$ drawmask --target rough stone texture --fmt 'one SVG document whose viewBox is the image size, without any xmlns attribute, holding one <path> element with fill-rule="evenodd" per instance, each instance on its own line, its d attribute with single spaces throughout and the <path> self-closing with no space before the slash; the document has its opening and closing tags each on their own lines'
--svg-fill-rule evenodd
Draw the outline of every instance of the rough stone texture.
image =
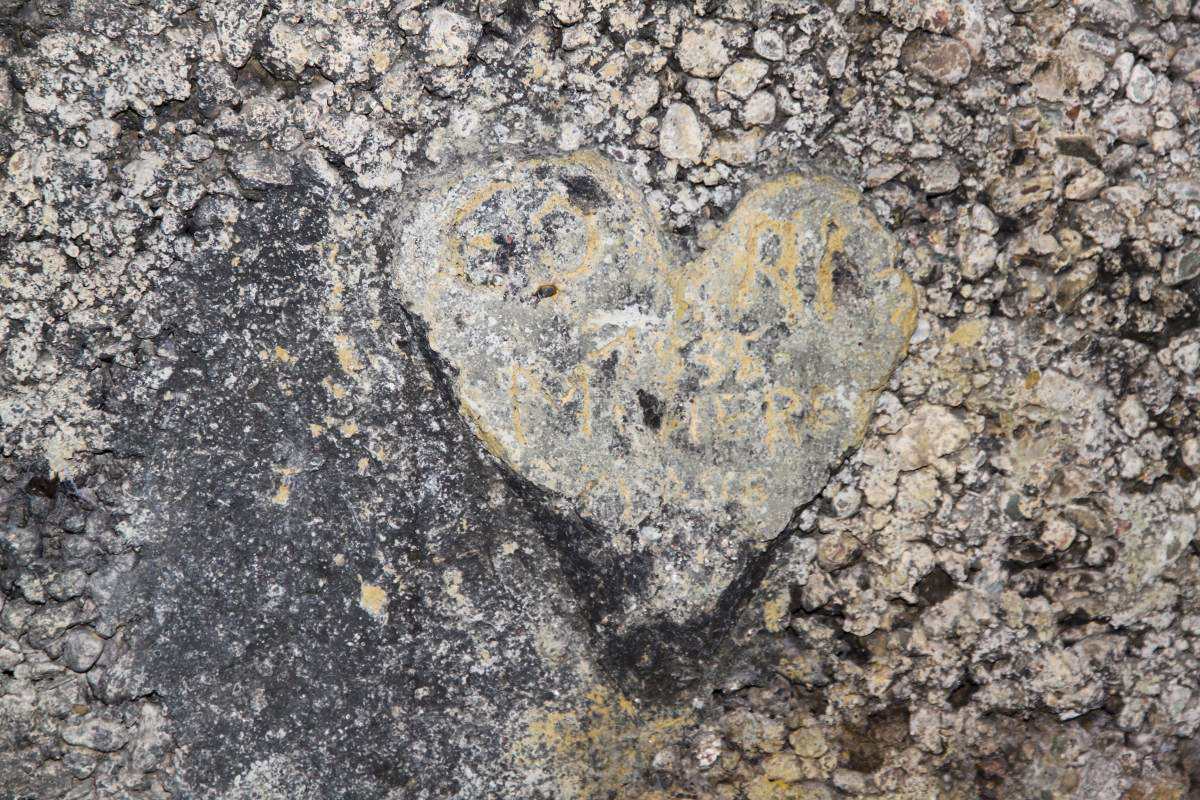
<svg viewBox="0 0 1200 800">
<path fill-rule="evenodd" d="M 63 663 L 75 672 L 86 672 L 95 664 L 103 651 L 104 639 L 88 628 L 75 628 L 66 635 L 63 642 Z"/>
<path fill-rule="evenodd" d="M 462 2 L 0 0 L 0 799 L 301 798 L 724 798 L 812 797 L 1112 800 L 1193 798 L 1200 783 L 1200 549 L 1196 527 L 1200 465 L 1200 14 L 1189 0 L 960 0 L 816 3 L 533 0 Z M 839 175 L 894 238 L 919 306 L 907 353 L 883 388 L 862 439 L 727 597 L 725 636 L 653 627 L 643 641 L 615 636 L 602 617 L 636 592 L 571 553 L 598 552 L 597 526 L 488 452 L 460 411 L 453 376 L 394 283 L 396 208 L 489 164 L 596 150 L 651 212 L 678 266 L 712 251 L 747 194 L 783 175 Z"/>
<path fill-rule="evenodd" d="M 686 72 L 701 77 L 718 77 L 729 62 L 729 56 L 725 41 L 726 31 L 720 24 L 713 20 L 704 20 L 682 32 L 677 52 L 679 63 Z"/>
<path fill-rule="evenodd" d="M 668 108 L 663 119 L 659 147 L 665 157 L 688 164 L 698 161 L 703 152 L 707 137 L 707 132 L 704 126 L 700 123 L 691 107 L 684 103 L 675 103 Z"/>
<path fill-rule="evenodd" d="M 689 261 L 666 239 L 636 189 L 615 167 L 588 153 L 569 158 L 503 162 L 438 179 L 436 189 L 418 188 L 413 207 L 398 210 L 392 270 L 401 298 L 423 321 L 430 346 L 452 374 L 453 392 L 480 439 L 496 457 L 580 514 L 597 531 L 586 540 L 562 542 L 588 583 L 625 585 L 627 598 L 607 590 L 597 618 L 623 636 L 662 620 L 688 629 L 726 609 L 718 602 L 825 482 L 832 464 L 859 443 L 876 399 L 913 331 L 916 297 L 907 276 L 895 268 L 895 243 L 865 209 L 857 192 L 831 179 L 784 177 L 765 182 L 744 197 L 704 253 Z"/>
<path fill-rule="evenodd" d="M 967 46 L 960 41 L 949 37 L 919 33 L 914 35 L 906 42 L 903 58 L 906 65 L 919 75 L 936 83 L 952 85 L 960 82 L 967 77 L 971 69 L 971 57 Z"/>
<path fill-rule="evenodd" d="M 480 34 L 479 25 L 475 20 L 461 15 L 443 7 L 438 7 L 428 12 L 425 22 L 425 42 L 428 63 L 438 67 L 447 67 L 465 64 Z"/>
</svg>

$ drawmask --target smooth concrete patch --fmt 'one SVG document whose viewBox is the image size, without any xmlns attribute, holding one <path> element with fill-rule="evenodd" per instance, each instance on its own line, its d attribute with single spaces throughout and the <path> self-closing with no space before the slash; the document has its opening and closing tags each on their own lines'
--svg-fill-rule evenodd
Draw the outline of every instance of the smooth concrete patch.
<svg viewBox="0 0 1200 800">
<path fill-rule="evenodd" d="M 399 209 L 394 222 L 394 281 L 404 304 L 425 322 L 430 347 L 443 359 L 463 414 L 489 450 L 523 476 L 569 505 L 602 532 L 581 554 L 595 569 L 619 568 L 628 572 L 626 596 L 605 615 L 619 631 L 661 620 L 681 625 L 714 613 L 725 590 L 827 480 L 829 467 L 860 441 L 879 392 L 904 351 L 915 322 L 915 292 L 907 277 L 895 267 L 896 244 L 851 188 L 833 179 L 786 176 L 766 181 L 746 195 L 706 251 L 689 261 L 665 235 L 638 190 L 613 163 L 587 154 L 471 165 Z"/>
</svg>

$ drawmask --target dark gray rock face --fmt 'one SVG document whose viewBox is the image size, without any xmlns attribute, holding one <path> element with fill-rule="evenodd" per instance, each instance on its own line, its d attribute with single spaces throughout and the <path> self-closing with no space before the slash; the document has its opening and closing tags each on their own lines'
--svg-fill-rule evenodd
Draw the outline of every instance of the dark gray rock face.
<svg viewBox="0 0 1200 800">
<path fill-rule="evenodd" d="M 448 404 L 398 306 L 382 306 L 378 332 L 367 326 L 367 299 L 383 278 L 369 273 L 342 295 L 347 324 L 342 361 L 314 318 L 328 319 L 331 285 L 321 239 L 328 234 L 319 193 L 276 192 L 237 225 L 238 250 L 205 252 L 176 277 L 171 290 L 178 309 L 177 357 L 158 412 L 133 434 L 144 443 L 147 514 L 139 521 L 143 557 L 127 588 L 128 613 L 141 618 L 129 638 L 136 689 L 170 698 L 176 741 L 187 755 L 176 778 L 183 797 L 285 796 L 292 797 L 481 797 L 512 779 L 536 793 L 504 758 L 509 743 L 503 732 L 518 725 L 523 712 L 579 684 L 577 625 L 557 568 L 541 539 L 560 522 L 515 492 Z M 376 382 L 368 393 L 356 379 Z"/>
</svg>

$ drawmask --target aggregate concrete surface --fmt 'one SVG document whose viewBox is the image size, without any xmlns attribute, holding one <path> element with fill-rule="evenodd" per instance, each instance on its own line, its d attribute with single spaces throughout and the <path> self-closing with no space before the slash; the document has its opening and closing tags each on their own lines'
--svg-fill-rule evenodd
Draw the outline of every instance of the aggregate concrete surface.
<svg viewBox="0 0 1200 800">
<path fill-rule="evenodd" d="M 1200 796 L 1200 4 L 1183 0 L 855 0 L 351 2 L 0 1 L 0 798 L 611 798 L 672 799 L 981 798 L 1179 800 Z"/>
</svg>

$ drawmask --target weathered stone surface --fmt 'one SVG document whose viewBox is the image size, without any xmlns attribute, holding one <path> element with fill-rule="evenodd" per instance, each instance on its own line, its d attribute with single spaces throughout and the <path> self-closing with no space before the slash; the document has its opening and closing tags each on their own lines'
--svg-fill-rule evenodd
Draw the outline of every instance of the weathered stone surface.
<svg viewBox="0 0 1200 800">
<path fill-rule="evenodd" d="M 777 102 L 774 95 L 768 91 L 760 90 L 753 93 L 746 101 L 743 107 L 741 118 L 747 125 L 768 125 L 775 119 Z"/>
<path fill-rule="evenodd" d="M 1116 104 L 1103 115 L 1099 124 L 1100 129 L 1110 134 L 1120 141 L 1136 145 L 1145 142 L 1154 125 L 1152 113 L 1144 107 L 1128 102 L 1122 102 Z"/>
<path fill-rule="evenodd" d="M 951 85 L 961 82 L 969 75 L 972 65 L 970 51 L 962 42 L 946 36 L 920 33 L 913 35 L 906 43 L 903 50 L 902 59 L 907 66 L 920 76 L 940 84 Z"/>
<path fill-rule="evenodd" d="M 718 82 L 718 89 L 736 98 L 744 100 L 751 95 L 768 72 L 769 68 L 765 62 L 755 59 L 743 59 L 734 63 L 724 70 Z"/>
<path fill-rule="evenodd" d="M 701 77 L 717 77 L 729 62 L 729 56 L 725 41 L 725 32 L 720 24 L 713 20 L 706 20 L 682 32 L 677 52 L 680 64 L 686 72 Z"/>
<path fill-rule="evenodd" d="M 1200 239 L 1193 239 L 1183 245 L 1168 252 L 1164 259 L 1162 273 L 1164 283 L 1173 286 L 1187 282 L 1200 275 Z"/>
<path fill-rule="evenodd" d="M 129 740 L 129 732 L 118 720 L 102 717 L 91 717 L 64 729 L 62 733 L 63 741 L 69 744 L 81 746 L 101 752 L 111 752 L 121 749 Z"/>
<path fill-rule="evenodd" d="M 753 48 L 756 54 L 771 61 L 777 61 L 783 58 L 786 53 L 786 46 L 782 38 L 777 31 L 770 29 L 762 29 L 755 32 L 753 39 Z"/>
<path fill-rule="evenodd" d="M 103 651 L 105 641 L 91 629 L 83 627 L 78 627 L 69 631 L 65 637 L 63 648 L 63 662 L 67 667 L 76 672 L 85 672 L 93 666 Z"/>
<path fill-rule="evenodd" d="M 1192 798 L 1200 784 L 1200 530 L 1200 179 L 1200 11 L 1193 0 L 1040 0 L 831 3 L 530 0 L 395 2 L 218 0 L 154 3 L 0 1 L 0 796 L 113 800 L 581 800 L 824 796 L 976 798 Z M 642 585 L 635 569 L 595 567 L 613 537 L 489 454 L 461 413 L 450 373 L 392 285 L 389 193 L 484 163 L 479 153 L 542 153 L 599 149 L 621 163 L 664 225 L 694 249 L 712 245 L 740 197 L 766 177 L 815 164 L 865 188 L 866 202 L 903 245 L 899 263 L 919 287 L 919 323 L 863 442 L 719 602 L 715 620 L 738 618 L 727 638 L 665 622 L 613 636 Z"/>
<path fill-rule="evenodd" d="M 970 430 L 948 409 L 940 406 L 924 405 L 916 410 L 908 424 L 898 433 L 890 439 L 889 444 L 901 470 L 914 470 L 928 465 L 963 446 L 970 439 Z"/>
<path fill-rule="evenodd" d="M 407 305 L 425 322 L 430 347 L 444 360 L 462 411 L 492 453 L 596 527 L 595 536 L 562 543 L 584 570 L 625 575 L 627 595 L 610 599 L 603 622 L 621 635 L 657 620 L 692 626 L 719 611 L 721 598 L 827 478 L 830 466 L 859 441 L 878 394 L 913 330 L 916 304 L 909 280 L 894 267 L 895 245 L 850 189 L 829 178 L 785 177 L 766 182 L 746 195 L 708 250 L 689 261 L 665 235 L 637 192 L 613 165 L 587 153 L 575 157 L 504 161 L 456 174 L 397 213 L 392 266 L 396 287 Z"/>
<path fill-rule="evenodd" d="M 602 693 L 604 710 L 619 702 L 593 662 L 586 632 L 547 539 L 578 535 L 560 516 L 514 492 L 443 393 L 369 248 L 379 235 L 362 214 L 330 215 L 322 187 L 306 185 L 267 193 L 261 203 L 245 205 L 231 231 L 242 247 L 205 246 L 170 280 L 179 356 L 164 386 L 164 406 L 120 435 L 148 454 L 137 490 L 146 499 L 123 537 L 140 548 L 137 569 L 121 578 L 111 602 L 130 623 L 124 655 L 107 652 L 87 677 L 116 684 L 113 695 L 161 695 L 175 742 L 187 756 L 171 777 L 174 796 L 225 800 L 403 798 L 558 797 L 555 743 L 538 734 L 546 718 L 567 732 L 575 710 Z M 156 721 L 143 716 L 140 734 L 126 746 L 136 764 L 165 748 Z"/>
<path fill-rule="evenodd" d="M 663 119 L 659 145 L 661 152 L 665 157 L 685 163 L 692 163 L 700 158 L 707 137 L 705 129 L 690 106 L 684 103 L 674 103 L 668 109 Z"/>
<path fill-rule="evenodd" d="M 272 151 L 248 150 L 237 154 L 230 162 L 231 173 L 248 188 L 260 190 L 288 184 L 291 180 L 290 161 L 286 156 Z"/>
<path fill-rule="evenodd" d="M 424 42 L 429 64 L 441 67 L 455 66 L 465 64 L 481 33 L 479 24 L 474 20 L 456 13 L 444 7 L 431 9 L 426 16 L 426 28 Z"/>
<path fill-rule="evenodd" d="M 264 0 L 242 0 L 238 2 L 218 2 L 206 2 L 202 4 L 203 13 L 212 18 L 216 26 L 222 45 L 222 55 L 227 62 L 237 68 L 245 64 L 252 50 L 257 26 L 265 5 Z"/>
</svg>

